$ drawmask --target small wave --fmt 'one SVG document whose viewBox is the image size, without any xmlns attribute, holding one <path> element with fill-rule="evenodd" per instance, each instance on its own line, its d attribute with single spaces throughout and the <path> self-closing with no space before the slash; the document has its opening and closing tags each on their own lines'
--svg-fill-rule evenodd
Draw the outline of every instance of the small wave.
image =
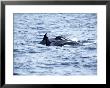
<svg viewBox="0 0 110 88">
<path fill-rule="evenodd" d="M 38 30 L 38 33 L 43 36 L 44 36 L 45 33 L 50 33 L 52 31 L 46 30 Z"/>
<path fill-rule="evenodd" d="M 36 27 L 29 27 L 32 29 L 36 29 Z"/>
<path fill-rule="evenodd" d="M 54 67 L 46 66 L 35 66 L 37 67 L 47 69 L 53 68 Z"/>
<path fill-rule="evenodd" d="M 79 68 L 80 68 L 80 66 L 76 64 L 72 67 Z"/>
<path fill-rule="evenodd" d="M 42 53 L 44 51 L 48 51 L 52 49 L 49 48 L 41 48 Z"/>
<path fill-rule="evenodd" d="M 88 56 L 82 56 L 79 58 L 91 58 Z"/>
<path fill-rule="evenodd" d="M 82 66 L 85 67 L 90 68 L 92 66 L 88 64 L 86 64 Z"/>
<path fill-rule="evenodd" d="M 94 64 L 84 64 L 83 67 L 88 67 L 86 68 L 95 67 L 97 66 Z"/>
<path fill-rule="evenodd" d="M 61 63 L 61 65 L 70 65 L 70 63 L 68 62 L 65 62 Z"/>
<path fill-rule="evenodd" d="M 70 58 L 64 57 L 66 58 L 61 58 L 64 60 L 68 60 Z"/>
<path fill-rule="evenodd" d="M 22 53 L 26 53 L 25 50 L 14 49 L 13 51 L 15 52 Z"/>
<path fill-rule="evenodd" d="M 60 64 L 54 63 L 47 63 L 44 65 L 51 66 L 55 66 Z"/>
<path fill-rule="evenodd" d="M 96 50 L 98 48 L 94 47 L 87 47 L 84 49 L 91 50 Z"/>
<path fill-rule="evenodd" d="M 42 27 L 37 27 L 37 30 L 44 30 L 44 28 Z"/>
<path fill-rule="evenodd" d="M 79 62 L 73 62 L 70 64 L 79 64 Z"/>
<path fill-rule="evenodd" d="M 38 25 L 43 25 L 44 23 L 43 22 L 39 22 L 39 23 L 36 24 Z"/>
<path fill-rule="evenodd" d="M 36 71 L 28 71 L 31 73 L 36 73 Z"/>
<path fill-rule="evenodd" d="M 32 51 L 27 52 L 30 53 L 39 53 L 41 52 Z"/>
</svg>

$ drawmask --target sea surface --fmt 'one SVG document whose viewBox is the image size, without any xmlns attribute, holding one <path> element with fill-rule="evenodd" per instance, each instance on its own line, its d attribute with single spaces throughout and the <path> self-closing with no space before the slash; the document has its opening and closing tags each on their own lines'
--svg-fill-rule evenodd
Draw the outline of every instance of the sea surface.
<svg viewBox="0 0 110 88">
<path fill-rule="evenodd" d="M 14 56 L 13 62 L 14 60 L 13 71 L 13 75 L 27 75 L 46 76 L 65 76 L 84 75 L 97 75 L 97 14 L 95 13 L 23 13 L 14 13 L 13 17 L 14 25 L 14 47 L 13 51 L 14 53 L 13 58 Z M 72 46 L 73 45 L 57 46 L 48 46 L 40 44 L 38 43 L 42 40 L 45 33 L 47 33 L 48 38 L 54 38 L 57 36 L 63 36 L 68 39 L 74 41 L 80 41 L 82 45 L 78 45 Z"/>
</svg>

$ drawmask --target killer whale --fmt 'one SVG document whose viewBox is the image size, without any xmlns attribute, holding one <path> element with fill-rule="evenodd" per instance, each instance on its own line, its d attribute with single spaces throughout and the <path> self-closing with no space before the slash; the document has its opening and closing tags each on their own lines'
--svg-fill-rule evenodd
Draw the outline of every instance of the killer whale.
<svg viewBox="0 0 110 88">
<path fill-rule="evenodd" d="M 43 40 L 39 43 L 47 46 L 58 46 L 71 45 L 79 45 L 79 42 L 74 41 L 70 40 L 67 39 L 61 36 L 57 36 L 54 38 L 50 38 L 50 40 L 47 36 L 47 33 L 46 33 L 43 38 Z"/>
</svg>

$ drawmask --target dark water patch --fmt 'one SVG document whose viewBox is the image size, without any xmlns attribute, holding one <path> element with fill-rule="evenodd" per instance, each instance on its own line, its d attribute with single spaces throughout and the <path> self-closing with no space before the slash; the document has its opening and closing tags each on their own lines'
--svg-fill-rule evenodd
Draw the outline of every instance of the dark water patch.
<svg viewBox="0 0 110 88">
<path fill-rule="evenodd" d="M 37 30 L 45 30 L 45 28 L 43 27 L 36 27 Z"/>
<path fill-rule="evenodd" d="M 88 28 L 95 28 L 95 27 L 91 25 L 87 25 Z M 95 31 L 93 30 L 88 30 L 91 31 Z"/>
<path fill-rule="evenodd" d="M 88 41 L 93 41 L 94 39 L 93 38 L 89 38 L 89 39 L 86 40 Z"/>
<path fill-rule="evenodd" d="M 41 52 L 32 51 L 27 52 L 30 53 L 39 53 Z"/>
<path fill-rule="evenodd" d="M 80 61 L 83 63 L 86 61 L 83 59 Z"/>
<path fill-rule="evenodd" d="M 41 53 L 41 51 L 39 51 L 32 49 L 27 50 L 28 53 Z"/>
<path fill-rule="evenodd" d="M 23 19 L 19 19 L 20 22 L 25 21 Z"/>
<path fill-rule="evenodd" d="M 88 32 L 94 32 L 94 28 L 96 27 L 90 26 L 89 25 L 90 30 L 89 28 Z"/>
<path fill-rule="evenodd" d="M 71 59 L 75 60 L 77 58 L 73 57 Z"/>
<path fill-rule="evenodd" d="M 27 33 L 27 31 L 21 31 L 23 30 L 17 32 L 20 34 L 22 35 L 20 36 L 25 36 Z M 24 28 L 24 30 L 25 30 L 25 29 Z"/>
<path fill-rule="evenodd" d="M 80 48 L 78 47 L 82 46 L 81 42 L 80 44 L 74 44 L 69 47 L 71 48 Z M 70 52 L 72 51 L 70 50 L 69 50 Z"/>
<path fill-rule="evenodd" d="M 53 23 L 51 23 L 50 26 L 52 25 L 56 25 Z"/>
<path fill-rule="evenodd" d="M 72 22 L 69 20 L 68 20 L 64 20 L 68 23 Z"/>
<path fill-rule="evenodd" d="M 81 43 L 88 43 L 88 40 L 81 40 L 83 41 L 78 41 Z"/>
<path fill-rule="evenodd" d="M 14 69 L 19 69 L 21 67 L 14 67 Z"/>
<path fill-rule="evenodd" d="M 64 60 L 68 60 L 70 58 L 64 57 L 66 58 L 61 58 Z"/>
<path fill-rule="evenodd" d="M 37 46 L 37 48 L 45 48 L 42 46 Z"/>
<path fill-rule="evenodd" d="M 92 66 L 88 64 L 84 64 L 83 67 L 87 67 L 88 68 L 92 67 Z"/>
<path fill-rule="evenodd" d="M 92 41 L 94 40 L 82 40 L 84 41 L 79 41 L 79 43 L 83 44 L 81 45 L 86 45 L 94 42 Z"/>
<path fill-rule="evenodd" d="M 82 71 L 75 71 L 79 73 Z"/>
<path fill-rule="evenodd" d="M 34 43 L 38 43 L 40 41 L 31 41 Z"/>
<path fill-rule="evenodd" d="M 24 30 L 25 33 L 29 32 L 25 30 Z"/>
<path fill-rule="evenodd" d="M 64 48 L 63 50 L 68 50 Z"/>
<path fill-rule="evenodd" d="M 79 61 L 75 58 L 74 61 L 75 62 Z"/>
<path fill-rule="evenodd" d="M 24 49 L 23 50 L 15 49 L 12 51 L 17 52 L 23 54 L 21 53 L 26 53 Z"/>
<path fill-rule="evenodd" d="M 97 64 L 93 64 L 92 67 L 97 67 Z"/>
<path fill-rule="evenodd" d="M 95 64 L 97 63 L 97 60 L 94 61 L 90 63 Z"/>
<path fill-rule="evenodd" d="M 36 17 L 32 18 L 37 22 L 39 20 L 41 20 Z"/>
<path fill-rule="evenodd" d="M 20 45 L 26 45 L 24 43 L 20 43 Z"/>
<path fill-rule="evenodd" d="M 36 71 L 29 71 L 29 73 L 36 73 Z"/>
<path fill-rule="evenodd" d="M 83 49 L 90 50 L 96 50 L 96 47 L 86 47 Z"/>
<path fill-rule="evenodd" d="M 28 23 L 28 19 L 25 19 L 24 23 Z"/>
<path fill-rule="evenodd" d="M 61 27 L 59 26 L 56 26 L 51 28 L 55 29 L 59 29 Z"/>
<path fill-rule="evenodd" d="M 97 70 L 97 66 L 96 68 L 93 68 L 89 69 L 96 73 L 98 72 L 96 72 Z"/>
<path fill-rule="evenodd" d="M 53 65 L 51 66 L 55 65 L 53 66 L 58 65 L 60 64 L 57 63 L 47 63 L 49 64 L 44 64 L 48 66 Z"/>
<path fill-rule="evenodd" d="M 72 67 L 79 68 L 81 67 L 77 64 L 76 64 Z"/>
<path fill-rule="evenodd" d="M 25 23 L 18 23 L 21 25 L 25 25 Z"/>
<path fill-rule="evenodd" d="M 28 70 L 32 68 L 31 67 L 29 64 L 25 65 L 19 68 L 22 69 L 24 70 L 24 69 Z"/>
<path fill-rule="evenodd" d="M 71 62 L 71 64 L 79 64 L 79 62 Z"/>
<path fill-rule="evenodd" d="M 63 65 L 68 65 L 69 67 L 70 63 L 68 62 L 64 62 L 60 64 Z"/>
<path fill-rule="evenodd" d="M 84 64 L 83 67 L 91 68 L 92 67 L 97 67 L 97 65 L 95 64 Z"/>
<path fill-rule="evenodd" d="M 79 58 L 91 58 L 88 56 L 82 56 Z"/>
<path fill-rule="evenodd" d="M 19 49 L 14 49 L 13 51 L 15 52 L 19 52 Z"/>
<path fill-rule="evenodd" d="M 43 48 L 45 47 L 41 48 L 42 53 L 44 51 L 49 51 L 51 49 L 49 48 Z"/>
<path fill-rule="evenodd" d="M 29 27 L 32 29 L 38 29 L 35 27 Z"/>
<path fill-rule="evenodd" d="M 43 25 L 44 23 L 43 22 L 39 22 L 39 23 L 36 24 L 38 25 Z"/>
<path fill-rule="evenodd" d="M 42 36 L 42 40 L 44 35 L 43 34 L 40 34 L 36 36 Z"/>
<path fill-rule="evenodd" d="M 61 58 L 61 56 L 57 56 L 57 58 Z"/>
<path fill-rule="evenodd" d="M 69 72 L 64 72 L 64 75 L 67 76 L 71 75 L 71 73 Z"/>
<path fill-rule="evenodd" d="M 35 66 L 39 68 L 49 69 L 53 69 L 53 67 L 47 66 Z"/>
<path fill-rule="evenodd" d="M 45 33 L 50 33 L 52 31 L 44 30 L 38 30 L 39 35 L 44 36 Z"/>
<path fill-rule="evenodd" d="M 95 45 L 98 43 L 94 42 L 92 43 Z"/>
<path fill-rule="evenodd" d="M 23 63 L 14 63 L 14 69 L 20 69 L 23 65 Z"/>
<path fill-rule="evenodd" d="M 18 73 L 13 73 L 13 75 L 21 75 Z"/>
</svg>

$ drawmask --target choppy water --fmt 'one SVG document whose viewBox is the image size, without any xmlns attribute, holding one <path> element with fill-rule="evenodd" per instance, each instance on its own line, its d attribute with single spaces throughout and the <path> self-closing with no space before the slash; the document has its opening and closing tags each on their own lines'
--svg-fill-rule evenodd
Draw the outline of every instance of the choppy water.
<svg viewBox="0 0 110 88">
<path fill-rule="evenodd" d="M 51 76 L 58 75 L 64 75 L 68 76 L 73 75 L 96 75 L 97 73 L 97 41 L 96 43 L 97 37 L 97 14 L 93 13 L 77 13 L 79 14 L 71 13 L 45 13 L 25 14 L 20 13 L 15 13 L 14 16 L 14 65 L 13 67 L 14 75 L 53 75 Z M 62 35 L 69 39 L 74 40 L 82 41 L 83 45 L 79 46 L 61 46 L 63 47 L 57 46 L 45 46 L 38 43 L 42 40 L 44 33 L 48 33 L 49 38 L 57 36 Z"/>
</svg>

